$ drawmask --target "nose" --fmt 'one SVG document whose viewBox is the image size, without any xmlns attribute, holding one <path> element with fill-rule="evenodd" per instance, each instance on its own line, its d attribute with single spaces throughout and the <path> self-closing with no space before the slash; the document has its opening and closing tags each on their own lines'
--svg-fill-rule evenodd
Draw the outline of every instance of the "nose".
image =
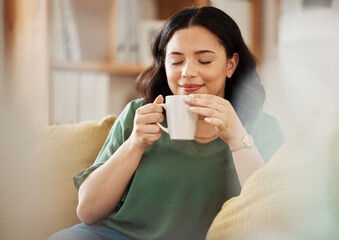
<svg viewBox="0 0 339 240">
<path fill-rule="evenodd" d="M 187 62 L 183 67 L 182 70 L 182 74 L 181 74 L 183 78 L 188 78 L 195 77 L 197 76 L 197 72 L 196 65 L 195 67 L 193 63 L 191 63 Z"/>
</svg>

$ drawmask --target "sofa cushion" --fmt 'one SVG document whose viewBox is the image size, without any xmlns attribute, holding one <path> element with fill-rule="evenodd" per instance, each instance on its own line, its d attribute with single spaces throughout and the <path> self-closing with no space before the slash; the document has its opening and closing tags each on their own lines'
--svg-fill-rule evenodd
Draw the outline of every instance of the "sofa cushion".
<svg viewBox="0 0 339 240">
<path fill-rule="evenodd" d="M 339 183 L 336 179 L 339 173 L 339 164 L 337 160 L 339 155 L 339 112 L 330 112 L 314 111 L 309 114 L 288 138 L 280 149 L 271 159 L 268 164 L 253 174 L 244 184 L 240 195 L 225 202 L 221 210 L 214 220 L 207 235 L 207 240 L 224 239 L 230 240 L 255 239 L 314 239 L 337 239 L 339 232 L 336 226 L 339 224 L 339 208 L 337 204 L 339 200 Z"/>
<path fill-rule="evenodd" d="M 35 152 L 34 165 L 34 176 L 37 189 L 34 193 L 34 199 L 38 208 L 36 215 L 36 225 L 40 232 L 39 236 L 42 239 L 61 229 L 71 226 L 80 222 L 76 215 L 77 197 L 77 192 L 73 185 L 72 176 L 79 171 L 92 165 L 104 142 L 116 118 L 115 116 L 109 116 L 100 121 L 91 121 L 74 124 L 45 127 L 38 129 L 35 135 L 35 143 L 34 148 Z"/>
</svg>

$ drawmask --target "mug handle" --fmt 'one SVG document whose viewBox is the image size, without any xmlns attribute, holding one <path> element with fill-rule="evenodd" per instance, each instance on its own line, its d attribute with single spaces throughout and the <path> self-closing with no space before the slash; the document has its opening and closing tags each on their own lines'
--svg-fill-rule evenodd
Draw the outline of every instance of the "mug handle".
<svg viewBox="0 0 339 240">
<path fill-rule="evenodd" d="M 168 128 L 166 128 L 159 123 L 157 122 L 156 124 L 165 132 L 168 134 L 169 134 L 169 132 Z M 166 108 L 166 104 L 158 104 L 161 106 L 166 110 L 168 110 Z"/>
</svg>

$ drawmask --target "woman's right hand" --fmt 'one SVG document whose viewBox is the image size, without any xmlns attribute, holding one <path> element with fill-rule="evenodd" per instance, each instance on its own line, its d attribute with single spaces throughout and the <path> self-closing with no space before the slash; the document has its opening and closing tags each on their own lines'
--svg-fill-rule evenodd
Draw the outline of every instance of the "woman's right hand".
<svg viewBox="0 0 339 240">
<path fill-rule="evenodd" d="M 134 146 L 144 151 L 158 140 L 160 139 L 161 135 L 161 128 L 155 123 L 164 121 L 164 117 L 162 113 L 163 109 L 159 104 L 163 103 L 164 98 L 160 94 L 153 103 L 147 104 L 137 109 L 134 121 L 134 127 L 131 135 L 130 140 Z"/>
</svg>

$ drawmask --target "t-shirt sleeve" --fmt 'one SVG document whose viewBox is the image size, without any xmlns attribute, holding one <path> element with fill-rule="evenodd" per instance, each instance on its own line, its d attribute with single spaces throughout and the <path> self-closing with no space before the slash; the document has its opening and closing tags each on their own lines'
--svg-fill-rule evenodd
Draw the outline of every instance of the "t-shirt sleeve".
<svg viewBox="0 0 339 240">
<path fill-rule="evenodd" d="M 253 121 L 249 121 L 245 126 L 247 132 L 253 136 L 255 144 L 257 148 L 261 154 L 265 162 L 267 163 L 274 153 L 279 149 L 283 142 L 285 138 L 284 134 L 281 128 L 279 121 L 274 117 L 267 114 L 261 111 Z"/>
<path fill-rule="evenodd" d="M 79 189 L 80 186 L 89 174 L 93 172 L 96 169 L 107 161 L 123 143 L 127 140 L 131 133 L 133 129 L 134 118 L 136 109 L 144 104 L 145 102 L 142 98 L 131 102 L 128 104 L 119 116 L 112 127 L 108 136 L 93 165 L 86 169 L 80 171 L 73 176 L 73 182 L 76 189 Z"/>
</svg>

